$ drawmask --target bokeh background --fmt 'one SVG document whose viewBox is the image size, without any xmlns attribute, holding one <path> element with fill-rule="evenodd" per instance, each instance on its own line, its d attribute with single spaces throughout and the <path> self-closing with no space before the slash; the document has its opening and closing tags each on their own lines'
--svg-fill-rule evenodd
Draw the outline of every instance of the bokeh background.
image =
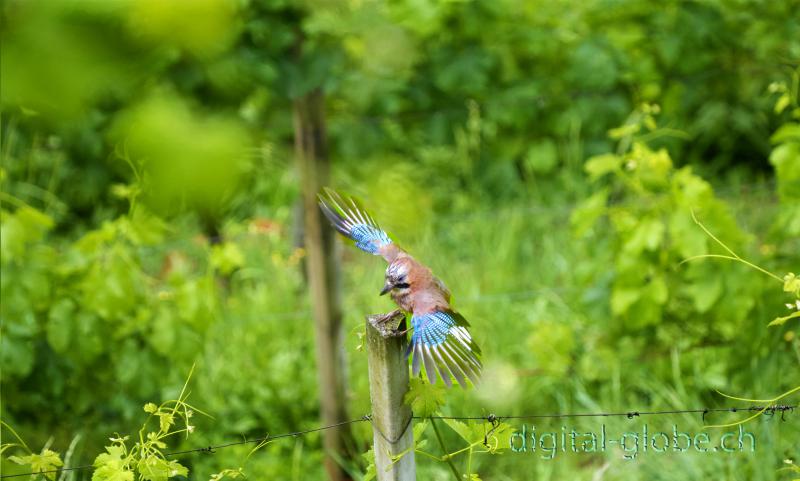
<svg viewBox="0 0 800 481">
<path fill-rule="evenodd" d="M 323 92 L 332 185 L 357 194 L 394 238 L 445 280 L 484 351 L 486 382 L 476 390 L 448 392 L 443 414 L 468 415 L 673 409 L 729 406 L 717 392 L 768 399 L 800 384 L 798 321 L 767 328 L 795 299 L 774 279 L 741 264 L 711 259 L 679 263 L 692 255 L 724 252 L 692 221 L 691 213 L 739 255 L 781 276 L 800 269 L 800 79 L 800 1 L 566 0 L 531 1 L 183 0 L 8 0 L 2 3 L 1 119 L 2 417 L 32 447 L 70 453 L 69 465 L 90 464 L 113 433 L 136 433 L 144 419 L 143 404 L 176 397 L 193 365 L 190 402 L 209 414 L 188 439 L 174 439 L 175 449 L 316 427 L 320 422 L 311 302 L 306 283 L 299 179 L 294 150 L 293 102 L 312 91 Z M 785 422 L 763 419 L 747 424 L 758 440 L 756 454 L 678 454 L 622 460 L 620 453 L 560 456 L 550 461 L 522 454 L 475 455 L 472 467 L 484 479 L 783 479 L 783 460 L 799 458 L 800 431 L 796 414 Z M 343 247 L 341 254 L 349 415 L 369 413 L 366 355 L 360 348 L 364 314 L 389 310 L 391 302 L 377 296 L 383 277 L 383 261 Z M 312 435 L 273 443 L 248 458 L 249 446 L 186 458 L 192 480 L 240 465 L 251 479 L 324 479 L 320 437 Z M 701 429 L 699 415 L 649 421 L 650 429 Z M 449 479 L 448 465 L 417 456 L 419 479 Z M 369 424 L 352 428 L 360 450 L 366 452 L 372 437 Z M 347 468 L 359 479 L 367 464 L 357 458 Z M 610 430 L 624 430 L 632 421 L 606 420 Z M 558 431 L 563 423 L 542 421 L 538 429 Z M 24 470 L 3 458 L 4 474 Z M 89 479 L 89 472 L 71 472 L 65 480 Z M 458 445 L 456 433 L 446 431 L 446 442 Z"/>
</svg>

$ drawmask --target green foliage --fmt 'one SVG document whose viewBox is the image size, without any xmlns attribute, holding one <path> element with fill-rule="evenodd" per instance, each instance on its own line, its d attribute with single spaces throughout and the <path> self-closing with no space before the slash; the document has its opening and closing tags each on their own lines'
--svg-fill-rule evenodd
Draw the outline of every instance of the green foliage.
<svg viewBox="0 0 800 481">
<path fill-rule="evenodd" d="M 800 466 L 794 463 L 795 462 L 791 459 L 787 459 L 783 461 L 787 466 L 781 468 L 781 470 L 785 470 L 794 473 L 798 474 L 800 477 Z M 800 478 L 796 478 L 792 481 L 796 481 Z"/>
<path fill-rule="evenodd" d="M 404 398 L 404 402 L 410 406 L 415 415 L 425 417 L 429 416 L 438 410 L 445 403 L 445 388 L 440 385 L 433 385 L 420 378 L 410 378 L 409 389 Z"/>
<path fill-rule="evenodd" d="M 800 69 L 793 71 L 791 88 L 784 83 L 770 84 L 770 91 L 779 95 L 775 105 L 775 112 L 779 114 L 791 106 L 791 120 L 781 125 L 773 134 L 770 139 L 774 146 L 768 159 L 775 169 L 778 193 L 782 204 L 782 209 L 774 229 L 786 236 L 800 236 L 800 195 L 796 186 L 800 183 L 800 106 L 798 89 L 800 89 Z"/>
<path fill-rule="evenodd" d="M 143 186 L 151 202 L 162 212 L 173 212 L 177 207 L 194 209 L 207 215 L 217 214 L 223 203 L 225 196 L 230 196 L 243 169 L 242 164 L 250 147 L 247 133 L 236 120 L 192 111 L 184 100 L 173 94 L 155 94 L 136 103 L 120 114 L 113 129 L 113 135 L 119 145 L 123 145 L 125 149 L 124 158 L 142 159 Z"/>
<path fill-rule="evenodd" d="M 44 475 L 48 479 L 53 480 L 57 477 L 55 472 L 50 472 L 64 465 L 58 453 L 49 449 L 43 448 L 40 454 L 30 454 L 26 456 L 11 456 L 7 459 L 22 466 L 30 466 L 31 472 L 38 473 L 48 472 Z"/>
<path fill-rule="evenodd" d="M 472 447 L 477 447 L 481 445 L 485 452 L 493 454 L 502 452 L 510 448 L 510 441 L 513 431 L 509 425 L 505 423 L 499 423 L 495 426 L 488 427 L 482 423 L 478 423 L 466 424 L 456 420 L 449 419 L 445 419 L 445 423 L 465 441 Z"/>
<path fill-rule="evenodd" d="M 466 446 L 450 451 L 446 449 L 442 436 L 436 425 L 435 419 L 431 418 L 430 422 L 440 447 L 443 453 L 440 457 L 425 451 L 423 442 L 418 441 L 428 425 L 423 422 L 414 427 L 415 443 L 414 449 L 417 454 L 449 464 L 455 478 L 459 480 L 463 476 L 467 479 L 475 479 L 479 476 L 473 472 L 473 454 L 501 454 L 510 448 L 511 437 L 513 430 L 510 425 L 497 421 L 492 422 L 488 426 L 484 423 L 465 423 L 452 419 L 444 419 L 445 424 L 457 435 L 461 443 L 466 443 Z M 463 475 L 459 474 L 459 470 L 455 467 L 454 461 L 460 455 L 464 460 Z"/>
<path fill-rule="evenodd" d="M 245 476 L 242 468 L 234 470 L 235 469 L 226 469 L 218 473 L 212 474 L 208 481 L 220 481 L 224 479 L 231 479 L 244 478 Z"/>
<path fill-rule="evenodd" d="M 2 5 L 2 139 L 0 181 L 0 357 L 4 416 L 41 447 L 68 454 L 58 440 L 81 435 L 74 464 L 84 464 L 100 451 L 106 434 L 130 425 L 147 399 L 174 399 L 189 366 L 198 363 L 196 397 L 221 421 L 193 435 L 199 445 L 319 425 L 312 329 L 302 270 L 304 258 L 296 210 L 297 174 L 292 167 L 292 99 L 317 88 L 324 92 L 333 182 L 366 197 L 383 225 L 448 283 L 486 353 L 487 372 L 495 377 L 473 392 L 447 391 L 415 381 L 408 401 L 418 413 L 517 412 L 709 405 L 719 400 L 713 388 L 732 392 L 786 390 L 797 361 L 796 309 L 763 328 L 794 295 L 736 262 L 682 261 L 693 256 L 724 255 L 692 220 L 690 213 L 738 252 L 775 272 L 797 271 L 798 250 L 798 74 L 776 83 L 800 57 L 800 27 L 793 2 L 685 1 L 601 0 L 558 2 L 287 2 L 279 0 L 163 2 L 153 0 L 9 2 Z M 539 479 L 575 478 L 595 469 L 593 462 L 536 463 L 508 455 L 481 461 L 483 422 L 441 432 L 444 444 L 470 448 L 455 455 L 467 478 L 496 479 L 526 470 Z M 271 443 L 247 461 L 248 475 L 300 479 L 321 477 L 322 443 L 314 436 L 289 443 Z M 373 259 L 344 253 L 345 333 L 362 327 L 364 314 L 387 306 L 374 296 L 381 275 Z M 772 480 L 780 453 L 763 451 L 758 459 L 688 459 L 680 467 L 683 477 L 734 475 Z M 125 480 L 139 465 L 153 479 L 180 469 L 159 458 L 127 456 L 148 440 L 132 440 L 105 451 L 98 470 Z M 248 452 L 234 449 L 190 460 L 192 478 L 237 478 L 242 471 L 219 470 L 220 465 L 241 465 Z M 364 355 L 350 353 L 351 412 L 368 412 Z M 449 467 L 440 455 L 418 457 L 420 477 L 441 478 Z M 664 463 L 652 459 L 616 476 L 622 479 L 664 476 Z M 150 405 L 153 433 L 180 420 Z M 431 426 L 418 423 L 419 452 L 429 452 Z M 371 433 L 356 428 L 356 439 L 365 443 Z M 772 196 L 772 169 L 779 205 Z"/>
<path fill-rule="evenodd" d="M 528 345 L 537 364 L 543 370 L 554 375 L 563 375 L 567 373 L 570 367 L 575 347 L 575 335 L 571 326 L 565 323 L 547 320 L 543 320 L 537 328 L 528 338 Z"/>
<path fill-rule="evenodd" d="M 794 303 L 787 303 L 785 307 L 795 311 L 786 316 L 778 317 L 769 323 L 769 326 L 779 326 L 785 324 L 789 319 L 800 318 L 800 280 L 795 274 L 790 272 L 784 276 L 784 284 L 783 288 L 784 292 L 793 294 L 796 299 Z"/>
<path fill-rule="evenodd" d="M 129 436 L 116 436 L 109 438 L 112 444 L 105 446 L 105 451 L 94 459 L 92 481 L 164 481 L 177 476 L 188 476 L 189 469 L 178 461 L 167 459 L 164 451 L 167 447 L 166 439 L 182 432 L 187 439 L 196 427 L 190 423 L 197 409 L 185 402 L 188 396 L 187 386 L 192 374 L 191 372 L 177 399 L 164 402 L 159 405 L 152 403 L 145 404 L 143 409 L 149 415 L 138 434 L 138 440 L 129 445 Z M 40 454 L 31 453 L 25 456 L 9 456 L 7 460 L 28 467 L 32 473 L 44 473 L 47 479 L 56 480 L 57 468 L 64 466 L 59 454 L 47 448 L 43 448 Z M 211 480 L 219 480 L 227 477 L 231 479 L 243 476 L 242 468 L 236 470 L 226 469 L 212 476 Z M 2 451 L 14 447 L 21 447 L 30 452 L 28 447 L 10 426 L 4 423 L 2 425 L 20 440 L 20 444 L 4 444 Z M 157 428 L 152 428 L 150 423 L 156 419 Z"/>
<path fill-rule="evenodd" d="M 254 272 L 241 272 L 242 265 L 253 265 L 254 247 L 276 246 L 267 250 L 257 276 L 275 277 L 270 272 L 296 270 L 272 293 L 283 292 L 286 297 L 295 296 L 300 255 L 285 253 L 276 234 L 231 230 L 231 240 L 212 246 L 203 238 L 183 243 L 165 242 L 175 230 L 142 206 L 68 242 L 53 235 L 53 220 L 35 208 L 23 204 L 15 209 L 2 208 L 2 307 L 2 355 L 4 411 L 14 417 L 39 412 L 43 423 L 61 421 L 68 430 L 89 428 L 89 447 L 97 445 L 103 430 L 116 428 L 123 420 L 135 418 L 141 400 L 158 394 L 180 379 L 179 366 L 191 366 L 208 348 L 209 356 L 224 355 L 226 368 L 214 371 L 217 375 L 230 380 L 225 396 L 204 387 L 206 402 L 213 395 L 219 401 L 209 403 L 221 413 L 252 396 L 248 382 L 240 377 L 246 365 L 256 377 L 268 362 L 278 375 L 308 380 L 289 390 L 258 393 L 267 404 L 283 395 L 306 397 L 307 401 L 287 410 L 275 410 L 269 415 L 284 420 L 287 429 L 295 413 L 313 409 L 313 370 L 299 374 L 284 368 L 310 356 L 308 347 L 279 357 L 268 354 L 254 366 L 252 357 L 239 350 L 239 346 L 259 340 L 251 334 L 263 330 L 260 338 L 283 323 L 279 316 L 265 322 L 256 309 L 276 310 L 263 302 L 277 302 L 253 285 Z M 244 415 L 239 411 L 239 424 L 231 428 L 237 432 L 263 425 L 256 408 Z M 106 415 L 95 407 L 99 404 L 109 406 L 119 418 L 113 424 L 100 422 Z M 157 463 L 148 467 L 156 476 L 167 467 Z M 230 321 L 224 324 L 216 323 L 223 311 Z M 252 322 L 235 312 L 253 313 Z M 170 421 L 167 416 L 159 416 L 163 429 Z M 272 337 L 275 347 L 282 339 Z"/>
<path fill-rule="evenodd" d="M 111 382 L 107 375 L 140 395 L 151 391 L 156 360 L 168 355 L 177 366 L 191 363 L 191 338 L 203 332 L 215 307 L 213 296 L 200 295 L 215 290 L 212 277 L 177 270 L 164 273 L 164 277 L 156 278 L 146 272 L 148 257 L 142 249 L 162 241 L 165 230 L 163 223 L 142 208 L 86 233 L 73 243 L 57 245 L 50 242 L 48 236 L 53 224 L 47 216 L 28 205 L 12 211 L 3 210 L 2 268 L 5 274 L 2 284 L 4 331 L 3 368 L 9 381 L 25 379 L 36 364 L 70 377 L 70 373 L 80 373 L 85 382 L 98 386 Z M 54 417 L 67 412 L 84 414 L 91 411 L 98 392 L 114 393 L 115 389 L 87 392 L 79 385 L 62 381 L 45 387 L 40 393 L 66 397 L 70 402 L 62 406 L 64 413 L 48 408 Z M 11 410 L 44 408 L 28 401 L 8 399 L 5 406 Z M 41 336 L 48 342 L 43 345 L 32 341 Z"/>
<path fill-rule="evenodd" d="M 605 154 L 588 159 L 585 167 L 592 180 L 601 186 L 600 191 L 580 205 L 572 214 L 572 224 L 578 234 L 603 232 L 611 241 L 613 272 L 609 304 L 610 311 L 618 323 L 613 327 L 615 335 L 634 332 L 647 337 L 652 347 L 659 346 L 659 331 L 668 330 L 672 322 L 697 315 L 711 315 L 709 326 L 694 342 L 710 338 L 732 339 L 737 330 L 735 326 L 746 318 L 753 306 L 752 295 L 753 284 L 734 269 L 717 268 L 713 276 L 707 266 L 691 264 L 685 268 L 677 268 L 680 261 L 691 256 L 709 252 L 709 240 L 692 220 L 692 210 L 696 211 L 701 219 L 709 218 L 720 235 L 735 242 L 743 242 L 744 234 L 737 226 L 729 210 L 714 194 L 710 184 L 692 172 L 691 167 L 675 168 L 666 149 L 653 150 L 638 139 L 643 128 L 656 132 L 655 126 L 646 127 L 647 115 L 639 115 L 635 128 L 617 129 L 610 134 L 618 135 L 622 146 L 631 146 L 617 154 Z"/>
</svg>

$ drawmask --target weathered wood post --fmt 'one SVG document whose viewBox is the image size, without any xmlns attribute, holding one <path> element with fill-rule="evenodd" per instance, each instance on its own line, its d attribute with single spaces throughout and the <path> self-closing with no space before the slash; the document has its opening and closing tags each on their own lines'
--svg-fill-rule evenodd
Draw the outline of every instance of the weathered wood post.
<svg viewBox="0 0 800 481">
<path fill-rule="evenodd" d="M 405 328 L 405 315 L 398 310 L 387 314 L 368 316 L 366 324 L 369 377 L 375 460 L 378 481 L 411 481 L 415 479 L 415 465 L 412 414 L 410 407 L 403 401 L 409 385 L 409 370 L 404 350 Z M 395 463 L 392 458 L 406 451 L 408 452 Z"/>
</svg>

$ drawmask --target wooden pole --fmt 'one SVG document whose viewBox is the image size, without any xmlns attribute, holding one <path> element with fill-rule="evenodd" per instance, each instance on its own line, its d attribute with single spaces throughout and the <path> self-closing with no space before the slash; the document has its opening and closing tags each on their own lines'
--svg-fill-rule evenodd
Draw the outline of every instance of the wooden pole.
<svg viewBox="0 0 800 481">
<path fill-rule="evenodd" d="M 398 310 L 388 314 L 369 316 L 366 323 L 369 377 L 375 460 L 378 481 L 411 481 L 415 479 L 415 466 L 412 412 L 409 406 L 404 403 L 404 397 L 409 387 L 409 374 L 408 364 L 405 354 L 405 333 L 400 334 L 405 328 L 405 315 Z M 406 452 L 400 460 L 395 462 L 392 458 Z"/>
<path fill-rule="evenodd" d="M 328 179 L 328 157 L 324 118 L 324 96 L 320 90 L 315 90 L 294 100 L 295 151 L 302 184 L 306 258 L 306 265 L 315 322 L 315 334 L 318 380 L 322 423 L 326 425 L 341 423 L 348 419 L 345 404 L 346 380 L 346 361 L 343 337 L 339 272 L 334 247 L 333 230 L 328 227 L 317 204 L 317 194 Z M 348 426 L 323 431 L 323 446 L 326 453 L 325 466 L 329 479 L 333 481 L 343 481 L 350 478 L 339 463 L 352 459 L 354 455 L 352 434 Z"/>
</svg>

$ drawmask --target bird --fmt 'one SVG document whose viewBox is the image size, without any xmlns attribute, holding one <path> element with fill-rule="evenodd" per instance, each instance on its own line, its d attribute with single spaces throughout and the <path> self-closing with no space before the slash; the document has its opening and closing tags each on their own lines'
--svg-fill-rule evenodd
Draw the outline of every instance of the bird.
<svg viewBox="0 0 800 481">
<path fill-rule="evenodd" d="M 383 257 L 388 263 L 385 273 L 385 281 L 379 295 L 388 294 L 401 310 L 411 315 L 411 329 L 413 333 L 406 349 L 406 358 L 413 353 L 412 370 L 414 376 L 420 375 L 423 363 L 429 383 L 435 384 L 439 375 L 447 387 L 452 387 L 452 377 L 465 389 L 468 385 L 467 379 L 474 385 L 478 384 L 482 370 L 481 351 L 470 335 L 469 322 L 450 306 L 451 293 L 443 282 L 433 275 L 430 269 L 399 247 L 379 225 L 357 199 L 324 187 L 318 195 L 319 207 L 334 229 L 354 242 L 356 247 L 365 252 Z"/>
</svg>

